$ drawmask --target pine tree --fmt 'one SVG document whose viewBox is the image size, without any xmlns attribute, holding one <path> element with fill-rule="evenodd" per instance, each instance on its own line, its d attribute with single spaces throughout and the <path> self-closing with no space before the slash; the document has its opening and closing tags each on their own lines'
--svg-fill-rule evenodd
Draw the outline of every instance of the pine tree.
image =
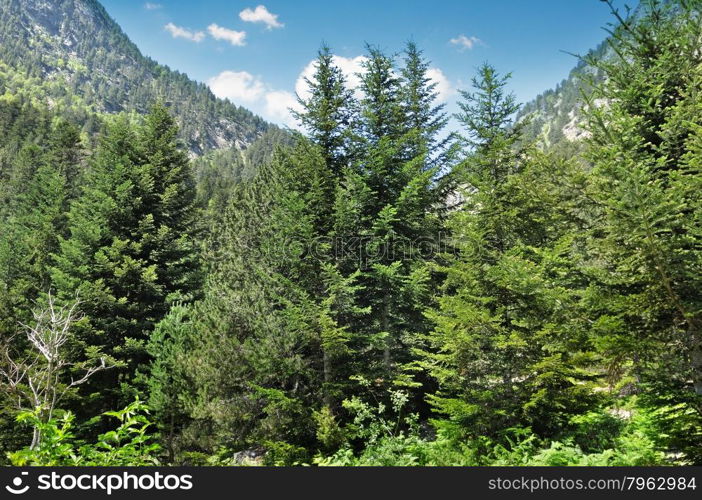
<svg viewBox="0 0 702 500">
<path fill-rule="evenodd" d="M 456 152 L 452 134 L 440 137 L 449 121 L 444 103 L 436 104 L 440 96 L 437 89 L 438 82 L 432 80 L 429 73 L 430 65 L 428 61 L 424 59 L 422 52 L 413 41 L 409 41 L 406 46 L 404 52 L 404 64 L 401 70 L 401 100 L 404 111 L 404 121 L 408 130 L 414 135 L 409 142 L 408 158 L 425 157 L 426 168 L 431 168 L 438 164 L 445 168 L 450 165 Z"/>
<path fill-rule="evenodd" d="M 65 210 L 77 185 L 77 176 L 82 168 L 80 138 L 75 131 L 75 127 L 63 121 L 58 121 L 52 129 L 47 132 L 47 147 L 43 149 L 33 144 L 27 144 L 19 151 L 10 183 L 12 195 L 8 200 L 3 223 L 4 229 L 0 237 L 0 281 L 7 291 L 0 299 L 8 309 L 3 319 L 7 326 L 4 332 L 8 335 L 15 331 L 20 320 L 26 321 L 33 307 L 32 302 L 52 288 L 49 273 L 50 255 L 58 249 L 58 238 L 66 233 Z"/>
<path fill-rule="evenodd" d="M 441 108 L 434 106 L 432 86 L 426 74 L 427 66 L 416 52 L 404 72 L 404 78 L 413 80 L 414 94 L 410 95 L 403 90 L 403 80 L 395 66 L 394 60 L 375 48 L 369 47 L 361 82 L 363 97 L 360 104 L 360 118 L 355 149 L 360 152 L 351 169 L 343 179 L 335 201 L 335 234 L 355 243 L 350 245 L 339 268 L 346 274 L 359 273 L 358 282 L 364 290 L 358 305 L 369 314 L 351 319 L 352 343 L 356 355 L 354 362 L 356 374 L 373 381 L 378 393 L 386 396 L 386 390 L 394 383 L 407 384 L 411 383 L 403 367 L 413 359 L 412 350 L 416 333 L 426 330 L 426 321 L 422 312 L 429 290 L 430 277 L 425 264 L 436 252 L 440 235 L 439 205 L 435 181 L 438 173 L 446 165 L 430 164 L 429 144 L 439 132 L 442 123 Z M 415 117 L 416 123 L 409 123 L 409 117 Z"/>
<path fill-rule="evenodd" d="M 485 63 L 477 69 L 479 73 L 472 80 L 473 91 L 459 90 L 462 100 L 458 104 L 461 110 L 455 117 L 468 132 L 468 137 L 462 136 L 463 141 L 469 150 L 475 149 L 479 154 L 466 164 L 469 168 L 468 174 L 472 183 L 490 183 L 494 185 L 504 181 L 507 175 L 513 172 L 515 167 L 513 146 L 515 146 L 520 136 L 521 125 L 512 126 L 512 118 L 519 109 L 514 94 L 507 92 L 506 86 L 512 74 L 500 76 L 493 67 Z"/>
<path fill-rule="evenodd" d="M 305 80 L 309 93 L 308 98 L 298 96 L 298 101 L 304 111 L 293 114 L 307 132 L 310 140 L 319 146 L 328 169 L 336 177 L 340 177 L 344 169 L 348 166 L 349 146 L 354 118 L 355 104 L 352 91 L 348 88 L 343 73 L 334 63 L 334 57 L 328 45 L 323 45 L 319 51 L 316 62 L 314 76 Z"/>
<path fill-rule="evenodd" d="M 701 13 L 696 2 L 644 2 L 636 18 L 624 18 L 611 6 L 618 21 L 611 43 L 615 56 L 608 60 L 589 60 L 607 76 L 603 84 L 596 86 L 588 103 L 589 128 L 591 132 L 589 157 L 594 165 L 589 191 L 600 212 L 590 236 L 588 272 L 592 279 L 587 305 L 594 322 L 598 343 L 614 384 L 628 382 L 656 409 L 665 443 L 686 451 L 691 460 L 700 462 L 700 445 L 699 412 L 702 389 L 702 296 L 700 292 L 700 177 L 699 164 L 700 62 Z"/>
<path fill-rule="evenodd" d="M 211 238 L 206 255 L 211 269 L 203 299 L 194 305 L 192 325 L 198 343 L 187 356 L 187 366 L 193 377 L 195 390 L 188 411 L 193 416 L 192 433 L 210 424 L 214 428 L 215 443 L 231 439 L 239 446 L 263 443 L 314 446 L 313 409 L 338 405 L 339 387 L 343 382 L 335 362 L 346 354 L 346 332 L 340 316 L 353 304 L 353 278 L 339 276 L 329 255 L 329 245 L 321 228 L 328 183 L 333 179 L 318 148 L 302 139 L 294 149 L 277 153 L 271 163 L 261 167 L 253 179 L 236 187 L 221 225 Z"/>
<path fill-rule="evenodd" d="M 36 135 L 45 135 L 45 147 L 40 147 L 30 142 L 24 144 L 16 154 L 9 177 L 6 204 L 0 210 L 0 318 L 0 336 L 3 340 L 12 339 L 11 346 L 18 353 L 28 348 L 25 336 L 21 334 L 21 324 L 30 324 L 32 320 L 32 311 L 43 294 L 51 290 L 50 268 L 51 254 L 57 250 L 59 238 L 66 230 L 65 209 L 76 186 L 76 177 L 67 175 L 67 171 L 79 172 L 82 167 L 79 137 L 66 133 L 75 129 L 61 120 L 47 130 L 33 130 Z M 16 435 L 15 431 L 9 431 L 0 438 L 4 442 L 6 437 Z M 15 403 L 2 404 L 10 413 Z"/>
<path fill-rule="evenodd" d="M 108 392 L 117 390 L 116 374 L 120 373 L 120 381 L 131 384 L 136 369 L 146 361 L 145 343 L 153 327 L 167 313 L 169 300 L 189 300 L 198 288 L 197 249 L 192 237 L 198 215 L 193 206 L 194 190 L 187 157 L 179 147 L 176 138 L 177 128 L 165 108 L 158 104 L 147 117 L 143 126 L 136 127 L 125 117 L 117 118 L 101 141 L 81 195 L 71 206 L 68 216 L 69 235 L 62 239 L 51 274 L 53 282 L 64 299 L 78 295 L 82 301 L 88 322 L 78 336 L 85 346 L 96 346 L 123 365 L 123 370 L 109 372 L 95 383 L 106 385 L 98 388 Z M 101 403 L 116 407 L 114 397 L 106 396 Z"/>
<path fill-rule="evenodd" d="M 149 405 L 155 416 L 162 433 L 168 455 L 168 463 L 173 465 L 181 441 L 180 436 L 183 430 L 191 421 L 187 410 L 191 395 L 192 377 L 187 368 L 188 355 L 195 346 L 196 340 L 192 326 L 192 307 L 176 304 L 156 326 L 150 337 L 147 349 L 153 360 L 150 368 L 148 381 Z"/>
<path fill-rule="evenodd" d="M 446 275 L 436 307 L 427 313 L 436 327 L 427 337 L 422 365 L 437 381 L 440 389 L 428 399 L 438 412 L 449 417 L 440 427 L 455 436 L 490 436 L 495 438 L 511 427 L 530 427 L 540 435 L 553 436 L 567 425 L 569 415 L 585 410 L 592 402 L 587 385 L 576 383 L 593 377 L 578 367 L 577 358 L 587 344 L 574 318 L 577 293 L 565 287 L 577 281 L 577 272 L 568 261 L 573 222 L 559 214 L 555 207 L 564 206 L 565 193 L 557 185 L 569 173 L 569 166 L 518 148 L 519 128 L 513 127 L 510 119 L 517 109 L 513 96 L 505 91 L 508 77 L 501 77 L 490 65 L 484 64 L 473 82 L 474 91 L 463 91 L 462 112 L 457 117 L 467 130 L 466 142 L 472 147 L 458 173 L 462 184 L 462 207 L 448 218 L 452 252 L 446 255 L 446 263 L 438 268 Z"/>
</svg>

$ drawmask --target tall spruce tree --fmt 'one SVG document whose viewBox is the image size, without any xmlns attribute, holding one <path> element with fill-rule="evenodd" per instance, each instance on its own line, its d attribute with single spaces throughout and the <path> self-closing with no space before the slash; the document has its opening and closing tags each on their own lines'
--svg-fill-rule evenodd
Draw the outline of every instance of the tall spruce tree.
<svg viewBox="0 0 702 500">
<path fill-rule="evenodd" d="M 331 49 L 323 44 L 317 55 L 313 77 L 304 79 L 309 97 L 298 96 L 298 101 L 302 108 L 302 112 L 295 112 L 294 115 L 308 134 L 309 139 L 319 147 L 329 170 L 336 178 L 340 177 L 347 166 L 350 154 L 349 147 L 354 119 L 355 103 L 352 91 L 348 87 L 341 69 L 335 65 Z"/>
<path fill-rule="evenodd" d="M 0 281 L 7 291 L 0 300 L 9 308 L 4 316 L 4 321 L 7 325 L 5 333 L 9 335 L 17 329 L 19 319 L 27 320 L 32 308 L 32 302 L 51 288 L 49 272 L 51 254 L 57 250 L 59 237 L 66 234 L 66 209 L 77 187 L 77 178 L 82 168 L 80 137 L 76 127 L 60 119 L 46 132 L 46 146 L 42 148 L 32 143 L 25 144 L 18 153 L 9 184 L 12 195 L 7 201 L 3 223 L 4 229 L 0 235 Z"/>
<path fill-rule="evenodd" d="M 352 174 L 351 162 L 354 155 L 354 137 L 356 133 L 358 104 L 341 70 L 334 62 L 334 57 L 329 46 L 323 45 L 318 54 L 314 75 L 306 80 L 309 98 L 299 100 L 303 110 L 295 115 L 308 133 L 309 140 L 317 146 L 324 160 L 330 181 L 326 183 L 319 209 L 316 252 L 320 259 L 321 266 L 317 270 L 315 279 L 307 285 L 313 296 L 317 296 L 318 326 L 321 330 L 324 383 L 324 404 L 331 410 L 336 411 L 344 398 L 348 377 L 353 374 L 340 360 L 349 361 L 347 342 L 353 334 L 348 330 L 352 316 L 364 313 L 352 300 L 357 289 L 354 283 L 358 274 L 354 268 L 345 265 L 349 256 L 348 241 L 357 237 L 357 227 L 349 227 L 338 210 L 337 199 L 346 189 L 347 177 Z M 332 312 L 337 306 L 345 312 Z"/>
<path fill-rule="evenodd" d="M 148 359 L 145 343 L 153 327 L 167 313 L 169 300 L 188 300 L 199 287 L 197 251 L 192 235 L 196 227 L 197 213 L 193 206 L 194 190 L 187 157 L 176 140 L 177 127 L 164 106 L 156 104 L 141 126 L 136 126 L 125 117 L 117 117 L 101 141 L 94 158 L 81 195 L 72 205 L 68 215 L 69 235 L 61 240 L 54 267 L 51 272 L 53 284 L 64 299 L 79 296 L 87 321 L 78 336 L 85 347 L 97 348 L 120 365 L 121 369 L 108 371 L 94 381 L 90 389 L 102 391 L 106 394 L 98 404 L 102 407 L 118 407 L 119 381 L 125 390 L 132 384 L 136 370 Z"/>
<path fill-rule="evenodd" d="M 438 82 L 431 78 L 429 61 L 424 58 L 422 52 L 414 42 L 410 41 L 406 45 L 403 55 L 404 64 L 401 70 L 401 100 L 404 111 L 404 121 L 408 131 L 413 136 L 409 138 L 408 158 L 425 157 L 425 168 L 432 168 L 438 165 L 444 169 L 449 167 L 457 150 L 452 134 L 445 133 L 444 129 L 448 123 L 448 116 L 445 111 L 445 103 L 439 103 Z"/>
<path fill-rule="evenodd" d="M 0 338 L 3 343 L 11 339 L 10 347 L 18 353 L 27 348 L 26 336 L 19 334 L 22 330 L 21 324 L 29 324 L 32 320 L 32 312 L 41 296 L 51 289 L 50 269 L 52 253 L 57 250 L 60 236 L 66 233 L 65 210 L 77 185 L 76 178 L 82 167 L 80 139 L 74 126 L 58 119 L 52 127 L 46 122 L 46 129 L 31 132 L 43 137 L 43 143 L 41 147 L 30 141 L 24 143 L 13 158 L 12 167 L 6 180 L 5 204 L 0 210 L 0 325 Z M 0 438 L 0 448 L 4 448 L 6 437 L 11 441 L 21 434 L 8 429 Z M 14 404 L 7 403 L 2 405 L 9 418 L 13 415 Z M 14 429 L 11 417 L 8 422 L 1 421 L 9 429 Z M 23 121 L 19 112 L 15 123 Z M 20 128 L 19 133 L 28 133 Z"/>
<path fill-rule="evenodd" d="M 335 233 L 356 242 L 345 256 L 340 269 L 346 274 L 359 273 L 358 282 L 364 289 L 359 306 L 369 311 L 367 315 L 352 319 L 351 329 L 355 334 L 352 343 L 357 354 L 354 363 L 356 373 L 375 382 L 373 386 L 382 394 L 395 383 L 410 383 L 403 367 L 413 359 L 411 351 L 416 333 L 425 331 L 426 323 L 422 310 L 428 292 L 429 275 L 425 263 L 436 251 L 440 228 L 435 180 L 441 165 L 429 165 L 429 144 L 439 132 L 442 123 L 441 108 L 434 105 L 433 87 L 427 76 L 427 65 L 415 50 L 404 71 L 396 69 L 394 59 L 375 48 L 369 47 L 361 80 L 362 95 L 356 150 L 361 152 L 343 181 L 335 201 Z M 403 90 L 403 78 L 411 80 L 414 87 L 411 95 Z M 414 117 L 416 122 L 410 123 L 409 117 Z"/>
<path fill-rule="evenodd" d="M 440 427 L 454 436 L 498 436 L 509 428 L 530 427 L 540 435 L 555 435 L 567 425 L 569 415 L 585 410 L 592 399 L 586 384 L 578 383 L 592 377 L 577 365 L 578 354 L 587 346 L 573 319 L 577 296 L 564 287 L 577 279 L 577 271 L 568 263 L 569 235 L 574 225 L 554 208 L 563 203 L 566 196 L 558 186 L 561 176 L 566 177 L 570 166 L 516 147 L 519 140 L 519 128 L 512 127 L 511 118 L 517 109 L 513 96 L 506 91 L 508 77 L 503 77 L 485 63 L 473 81 L 473 91 L 463 91 L 462 111 L 457 117 L 468 133 L 464 140 L 472 146 L 460 169 L 462 207 L 449 218 L 448 228 L 451 232 L 453 253 L 446 255 L 446 263 L 438 268 L 446 275 L 436 308 L 427 313 L 436 328 L 425 337 L 427 349 L 421 364 L 439 382 L 439 391 L 428 396 L 435 409 L 449 418 Z"/>
<path fill-rule="evenodd" d="M 347 355 L 347 332 L 342 317 L 352 312 L 355 292 L 354 277 L 341 277 L 329 255 L 329 244 L 322 231 L 321 219 L 329 203 L 327 183 L 334 180 L 319 149 L 301 138 L 292 151 L 279 151 L 270 164 L 264 165 L 250 181 L 236 187 L 221 226 L 212 237 L 206 253 L 211 270 L 203 299 L 194 305 L 190 323 L 196 341 L 191 352 L 185 353 L 186 363 L 195 385 L 187 406 L 191 422 L 185 432 L 194 435 L 208 427 L 214 430 L 214 439 L 207 446 L 228 443 L 241 447 L 252 445 L 314 447 L 313 411 L 323 406 L 334 407 L 339 405 L 345 378 L 336 361 Z"/>
<path fill-rule="evenodd" d="M 702 301 L 700 277 L 701 247 L 699 144 L 702 79 L 699 70 L 702 59 L 699 49 L 702 17 L 698 2 L 644 2 L 635 18 L 621 16 L 609 2 L 618 21 L 611 40 L 614 58 L 589 61 L 606 74 L 606 80 L 595 88 L 588 104 L 590 139 L 589 157 L 594 165 L 589 192 L 600 212 L 590 236 L 588 273 L 593 278 L 586 304 L 595 322 L 598 345 L 614 382 L 628 382 L 655 410 L 664 444 L 684 450 L 692 461 L 700 462 L 700 415 L 702 388 Z"/>
</svg>

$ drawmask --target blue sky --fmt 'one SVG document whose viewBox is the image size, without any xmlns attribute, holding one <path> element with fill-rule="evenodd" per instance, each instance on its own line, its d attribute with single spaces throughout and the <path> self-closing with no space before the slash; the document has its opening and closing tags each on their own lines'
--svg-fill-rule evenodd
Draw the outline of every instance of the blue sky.
<svg viewBox="0 0 702 500">
<path fill-rule="evenodd" d="M 407 40 L 414 39 L 431 62 L 432 73 L 449 111 L 455 111 L 456 90 L 468 87 L 476 66 L 487 60 L 500 71 L 513 73 L 511 87 L 520 102 L 525 102 L 561 81 L 576 63 L 576 58 L 564 52 L 585 53 L 606 37 L 602 27 L 611 20 L 607 6 L 598 0 L 294 0 L 266 0 L 262 3 L 242 0 L 101 0 L 107 10 L 144 54 L 199 81 L 209 83 L 214 92 L 277 123 L 292 124 L 286 110 L 294 101 L 295 92 L 304 91 L 299 76 L 312 70 L 310 65 L 322 41 L 330 45 L 337 56 L 337 62 L 350 75 L 358 69 L 366 41 L 391 53 L 400 52 Z"/>
</svg>

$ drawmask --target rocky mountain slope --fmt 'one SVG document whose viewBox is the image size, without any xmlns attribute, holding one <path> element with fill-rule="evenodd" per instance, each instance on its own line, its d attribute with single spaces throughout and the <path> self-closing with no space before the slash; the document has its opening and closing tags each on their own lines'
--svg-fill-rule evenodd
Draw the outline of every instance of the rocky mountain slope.
<svg viewBox="0 0 702 500">
<path fill-rule="evenodd" d="M 588 93 L 592 82 L 600 82 L 604 77 L 599 71 L 581 60 L 576 65 L 571 71 L 568 77 L 561 82 L 553 89 L 547 90 L 523 106 L 517 116 L 517 121 L 529 119 L 524 129 L 524 133 L 527 140 L 536 140 L 545 148 L 571 151 L 587 134 L 583 127 L 583 93 Z M 607 40 L 588 54 L 596 58 L 609 57 Z"/>
<path fill-rule="evenodd" d="M 604 60 L 617 57 L 607 37 L 587 54 L 579 54 L 580 58 L 567 77 L 554 88 L 544 92 L 531 101 L 523 105 L 516 117 L 517 121 L 529 119 L 524 128 L 525 139 L 536 140 L 542 147 L 558 151 L 566 155 L 575 154 L 581 147 L 583 138 L 588 135 L 584 127 L 583 106 L 583 95 L 589 95 L 592 85 L 602 83 L 605 76 L 600 70 L 589 65 L 585 59 Z M 621 16 L 630 20 L 635 20 L 645 12 L 644 4 L 636 2 L 634 7 L 624 7 L 618 11 Z M 596 99 L 592 102 L 595 106 L 604 104 Z M 659 0 L 658 4 L 667 4 L 670 0 Z M 677 9 L 675 5 L 670 2 L 670 8 Z"/>
<path fill-rule="evenodd" d="M 0 94 L 23 94 L 43 103 L 83 124 L 89 132 L 96 116 L 124 111 L 145 112 L 155 100 L 162 100 L 169 104 L 180 125 L 182 137 L 192 154 L 199 155 L 214 149 L 245 148 L 273 126 L 244 108 L 216 98 L 207 87 L 144 56 L 96 0 L 0 0 Z"/>
</svg>

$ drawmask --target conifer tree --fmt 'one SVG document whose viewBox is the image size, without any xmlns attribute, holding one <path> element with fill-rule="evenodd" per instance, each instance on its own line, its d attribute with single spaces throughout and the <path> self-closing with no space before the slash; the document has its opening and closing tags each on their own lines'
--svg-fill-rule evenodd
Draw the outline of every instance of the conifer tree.
<svg viewBox="0 0 702 500">
<path fill-rule="evenodd" d="M 294 114 L 308 133 L 309 140 L 317 146 L 324 160 L 329 181 L 324 183 L 320 201 L 317 205 L 319 212 L 316 231 L 319 244 L 315 246 L 320 262 L 314 277 L 306 285 L 312 296 L 316 296 L 317 322 L 323 340 L 322 344 L 324 383 L 324 403 L 329 409 L 339 407 L 344 394 L 343 386 L 350 373 L 345 369 L 339 370 L 339 358 L 349 354 L 347 342 L 353 334 L 348 331 L 350 318 L 356 313 L 362 314 L 362 310 L 355 305 L 351 299 L 356 289 L 353 283 L 358 275 L 353 267 L 345 266 L 349 257 L 346 243 L 357 236 L 356 227 L 347 227 L 335 211 L 337 198 L 347 191 L 343 186 L 348 176 L 352 175 L 351 162 L 354 155 L 353 138 L 358 132 L 356 115 L 358 106 L 342 72 L 334 63 L 334 58 L 329 47 L 325 45 L 319 50 L 314 76 L 306 80 L 310 97 L 299 101 L 304 111 Z M 339 317 L 332 310 L 337 306 L 346 311 Z"/>
<path fill-rule="evenodd" d="M 432 80 L 429 73 L 430 65 L 414 42 L 410 41 L 406 45 L 404 52 L 404 64 L 401 70 L 401 100 L 404 111 L 404 121 L 409 132 L 413 136 L 409 140 L 408 158 L 425 157 L 425 168 L 431 168 L 439 164 L 445 169 L 449 166 L 456 152 L 456 145 L 452 144 L 453 138 L 452 134 L 441 137 L 448 122 L 448 117 L 445 111 L 445 103 L 437 104 L 440 97 L 437 88 L 438 82 Z"/>
<path fill-rule="evenodd" d="M 369 380 L 376 380 L 378 389 L 383 392 L 393 383 L 409 383 L 403 367 L 413 359 L 411 351 L 416 333 L 425 331 L 426 323 L 422 310 L 429 288 L 429 275 L 425 263 L 436 251 L 440 228 L 435 180 L 442 165 L 430 165 L 428 148 L 443 123 L 439 108 L 434 107 L 432 86 L 426 74 L 427 65 L 415 51 L 403 74 L 412 81 L 414 95 L 410 95 L 403 90 L 403 79 L 395 67 L 394 60 L 375 48 L 369 46 L 361 81 L 362 94 L 357 150 L 362 152 L 354 163 L 354 169 L 348 173 L 337 196 L 335 211 L 335 234 L 353 235 L 359 242 L 356 249 L 342 265 L 345 273 L 359 272 L 359 282 L 364 291 L 359 306 L 368 310 L 368 314 L 352 321 L 352 330 L 356 332 L 354 348 L 358 355 L 357 373 Z M 409 123 L 409 117 L 414 117 L 416 123 Z"/>
<path fill-rule="evenodd" d="M 328 45 L 322 45 L 318 53 L 313 76 L 305 79 L 309 94 L 307 98 L 298 96 L 299 103 L 304 111 L 293 114 L 307 132 L 310 140 L 318 145 L 325 160 L 327 167 L 335 177 L 340 177 L 348 162 L 349 153 L 349 141 L 351 137 L 355 108 L 354 98 L 351 90 L 347 87 L 346 80 L 341 70 L 334 63 L 334 57 Z"/>
<path fill-rule="evenodd" d="M 49 272 L 51 254 L 57 250 L 59 237 L 66 233 L 66 209 L 77 186 L 77 179 L 82 167 L 80 138 L 75 127 L 64 121 L 58 121 L 47 133 L 47 147 L 43 149 L 33 144 L 24 146 L 19 152 L 10 182 L 12 195 L 7 204 L 3 224 L 4 229 L 0 235 L 0 280 L 6 291 L 0 298 L 7 309 L 2 321 L 7 325 L 3 333 L 10 335 L 15 331 L 20 320 L 27 321 L 35 300 L 52 287 Z"/>
<path fill-rule="evenodd" d="M 192 352 L 186 353 L 188 369 L 192 375 L 196 391 L 188 407 L 194 432 L 208 425 L 213 427 L 216 439 L 234 440 L 237 444 L 284 442 L 295 445 L 314 446 L 313 410 L 339 405 L 344 375 L 336 366 L 336 361 L 346 355 L 347 332 L 342 317 L 353 308 L 354 278 L 340 276 L 329 256 L 329 245 L 319 227 L 328 191 L 326 183 L 333 179 L 318 148 L 302 139 L 293 150 L 278 152 L 270 164 L 262 166 L 254 178 L 238 186 L 232 196 L 221 226 L 212 237 L 206 254 L 211 270 L 203 299 L 193 306 L 192 325 L 197 341 Z"/>
<path fill-rule="evenodd" d="M 500 432 L 513 427 L 530 427 L 541 435 L 554 435 L 568 423 L 568 416 L 585 410 L 591 402 L 586 384 L 575 383 L 592 377 L 574 362 L 586 346 L 573 319 L 577 296 L 553 276 L 565 276 L 564 281 L 572 280 L 577 273 L 568 263 L 569 234 L 573 223 L 553 210 L 564 201 L 558 185 L 558 175 L 567 176 L 568 166 L 515 147 L 519 138 L 519 128 L 512 127 L 511 117 L 517 109 L 513 96 L 505 91 L 508 80 L 485 63 L 473 81 L 473 91 L 463 91 L 462 112 L 457 117 L 469 134 L 464 140 L 472 146 L 459 172 L 462 185 L 463 206 L 451 216 L 448 222 L 454 253 L 446 255 L 447 263 L 439 268 L 447 275 L 436 308 L 427 313 L 436 327 L 426 338 L 428 349 L 421 364 L 439 383 L 439 392 L 429 395 L 429 401 L 441 413 L 449 417 L 441 426 L 454 435 L 498 437 Z"/>
<path fill-rule="evenodd" d="M 72 204 L 68 217 L 69 236 L 62 238 L 51 275 L 53 282 L 64 299 L 78 295 L 83 303 L 88 323 L 78 338 L 86 345 L 98 347 L 123 365 L 120 380 L 130 385 L 136 369 L 146 361 L 145 343 L 151 330 L 167 311 L 169 301 L 179 299 L 188 300 L 198 288 L 197 251 L 192 237 L 198 215 L 193 206 L 194 190 L 187 157 L 177 144 L 175 123 L 163 105 L 156 105 L 147 117 L 143 126 L 136 127 L 125 117 L 117 118 L 101 141 L 81 196 Z M 116 391 L 114 375 L 108 372 L 98 383 L 105 383 L 104 391 Z M 106 397 L 103 402 L 115 406 L 114 398 Z"/>
<path fill-rule="evenodd" d="M 149 407 L 153 412 L 161 431 L 168 457 L 168 463 L 173 464 L 182 440 L 181 436 L 184 429 L 192 421 L 187 410 L 192 397 L 192 377 L 188 369 L 188 355 L 197 343 L 192 326 L 192 305 L 175 304 L 164 318 L 157 324 L 148 342 L 147 349 L 153 360 L 150 367 L 148 381 Z"/>
<path fill-rule="evenodd" d="M 699 167 L 701 88 L 699 39 L 702 34 L 700 9 L 695 2 L 643 3 L 636 19 L 622 17 L 608 1 L 618 21 L 611 42 L 615 56 L 608 60 L 589 60 L 608 77 L 602 84 L 596 86 L 588 103 L 590 139 L 589 157 L 594 165 L 589 192 L 600 210 L 589 239 L 587 271 L 592 280 L 586 305 L 595 322 L 596 339 L 614 382 L 630 383 L 657 412 L 661 435 L 667 436 L 666 445 L 687 451 L 689 459 L 700 461 L 700 432 L 691 430 L 700 426 L 699 408 L 702 391 L 702 301 L 700 277 L 700 174 Z"/>
</svg>

